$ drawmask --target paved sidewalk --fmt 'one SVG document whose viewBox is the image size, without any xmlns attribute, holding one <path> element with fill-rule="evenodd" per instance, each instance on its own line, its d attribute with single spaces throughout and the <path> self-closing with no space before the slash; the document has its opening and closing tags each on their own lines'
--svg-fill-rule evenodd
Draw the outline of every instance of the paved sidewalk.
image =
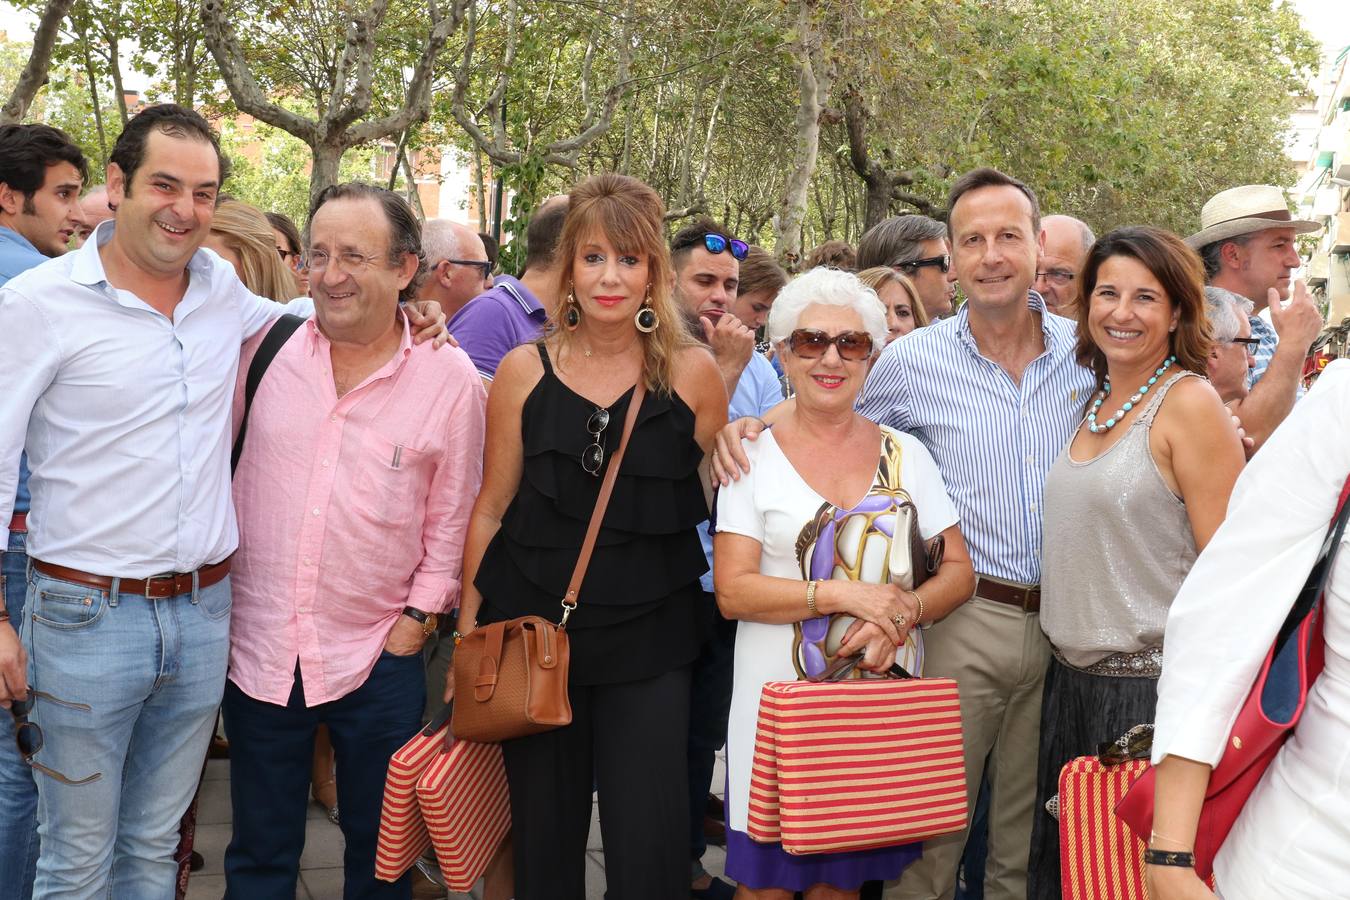
<svg viewBox="0 0 1350 900">
<path fill-rule="evenodd" d="M 220 900 L 224 893 L 223 856 L 230 837 L 231 817 L 228 761 L 212 760 L 208 764 L 200 799 L 195 847 L 205 858 L 205 868 L 191 877 L 187 900 Z M 328 821 L 322 809 L 310 802 L 306 843 L 301 859 L 301 873 L 296 900 L 341 900 L 343 875 L 342 865 L 343 839 L 339 828 Z M 588 849 L 587 900 L 604 900 L 604 859 L 597 813 L 593 813 Z M 705 867 L 716 876 L 722 873 L 726 855 L 721 847 L 710 847 L 704 859 Z M 724 759 L 720 753 L 713 780 L 715 794 L 722 795 L 725 782 Z M 470 894 L 449 894 L 456 900 L 479 897 L 481 885 Z"/>
</svg>

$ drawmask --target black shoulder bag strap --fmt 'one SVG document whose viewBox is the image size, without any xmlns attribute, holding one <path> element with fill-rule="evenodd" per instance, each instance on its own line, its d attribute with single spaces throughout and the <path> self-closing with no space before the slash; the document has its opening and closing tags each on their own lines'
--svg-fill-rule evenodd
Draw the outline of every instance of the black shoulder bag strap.
<svg viewBox="0 0 1350 900">
<path fill-rule="evenodd" d="M 264 374 L 281 348 L 306 319 L 302 317 L 288 314 L 281 317 L 274 322 L 265 336 L 251 362 L 246 379 L 244 397 L 244 406 L 239 429 L 233 445 L 231 460 L 231 473 L 236 470 L 241 456 L 247 429 L 248 418 L 253 400 Z"/>
</svg>

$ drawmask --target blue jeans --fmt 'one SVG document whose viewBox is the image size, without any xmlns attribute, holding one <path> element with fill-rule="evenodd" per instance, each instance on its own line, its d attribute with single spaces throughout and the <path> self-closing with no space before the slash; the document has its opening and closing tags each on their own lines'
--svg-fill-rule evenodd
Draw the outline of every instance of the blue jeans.
<svg viewBox="0 0 1350 900">
<path fill-rule="evenodd" d="M 42 840 L 33 895 L 41 900 L 101 898 L 136 900 L 172 900 L 178 871 L 173 856 L 179 840 L 179 825 L 197 787 L 225 681 L 231 596 L 229 580 L 172 598 L 150 600 L 138 594 L 102 591 L 32 572 L 22 639 L 29 655 L 29 678 L 34 687 L 67 702 L 89 704 L 88 712 L 39 699 L 30 718 L 44 731 L 44 744 L 36 760 L 74 780 L 101 772 L 101 779 L 74 787 L 37 772 L 39 832 Z"/>
<path fill-rule="evenodd" d="M 223 713 L 230 749 L 233 832 L 224 860 L 227 900 L 284 900 L 294 898 L 306 830 L 306 812 L 315 730 L 326 723 L 335 752 L 340 827 L 344 837 L 344 900 L 408 900 L 412 886 L 408 874 L 392 884 L 375 879 L 374 866 L 385 781 L 390 757 L 418 731 L 425 702 L 426 680 L 422 653 L 399 657 L 383 651 L 363 685 L 341 698 L 312 707 L 306 707 L 299 668 L 286 706 L 253 699 L 231 682 L 226 685 Z"/>
<path fill-rule="evenodd" d="M 27 900 L 31 897 L 38 852 L 37 821 L 37 791 L 32 770 L 18 753 L 13 733 L 13 719 L 8 709 L 0 709 L 0 900 Z M 4 600 L 14 628 L 22 629 L 27 587 L 25 543 L 26 533 L 10 534 L 8 547 L 0 564 L 6 583 Z"/>
</svg>

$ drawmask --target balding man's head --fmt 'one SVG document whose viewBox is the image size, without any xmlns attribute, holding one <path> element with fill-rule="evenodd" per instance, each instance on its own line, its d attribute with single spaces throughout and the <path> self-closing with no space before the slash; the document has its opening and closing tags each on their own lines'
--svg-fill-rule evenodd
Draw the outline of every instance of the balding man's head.
<svg viewBox="0 0 1350 900">
<path fill-rule="evenodd" d="M 491 272 L 484 246 L 476 231 L 464 224 L 444 219 L 432 219 L 424 223 L 422 237 L 428 271 L 428 276 L 420 287 L 418 299 L 438 301 L 447 317 L 451 316 L 481 292 L 486 277 Z"/>
<path fill-rule="evenodd" d="M 106 185 L 97 185 L 88 191 L 80 202 L 80 221 L 77 226 L 73 241 L 75 247 L 80 247 L 94 229 L 102 222 L 113 217 L 113 212 L 108 205 L 108 197 Z"/>
<path fill-rule="evenodd" d="M 1078 296 L 1078 281 L 1089 249 L 1095 241 L 1095 236 L 1085 222 L 1067 215 L 1050 215 L 1042 218 L 1041 224 L 1043 248 L 1038 262 L 1035 288 L 1044 298 L 1050 310 L 1060 315 L 1074 316 L 1073 308 Z"/>
</svg>

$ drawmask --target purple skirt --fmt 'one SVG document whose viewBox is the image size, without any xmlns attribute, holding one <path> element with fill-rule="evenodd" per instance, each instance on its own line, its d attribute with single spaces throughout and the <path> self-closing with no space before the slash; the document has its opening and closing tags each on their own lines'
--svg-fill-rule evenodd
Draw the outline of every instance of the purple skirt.
<svg viewBox="0 0 1350 900">
<path fill-rule="evenodd" d="M 905 868 L 922 854 L 922 843 L 914 843 L 870 850 L 803 855 L 789 854 L 777 843 L 759 843 L 742 832 L 727 828 L 727 858 L 724 872 L 737 882 L 755 890 L 774 888 L 801 892 L 814 885 L 826 884 L 840 890 L 859 890 L 865 881 L 888 881 L 898 878 Z"/>
</svg>

